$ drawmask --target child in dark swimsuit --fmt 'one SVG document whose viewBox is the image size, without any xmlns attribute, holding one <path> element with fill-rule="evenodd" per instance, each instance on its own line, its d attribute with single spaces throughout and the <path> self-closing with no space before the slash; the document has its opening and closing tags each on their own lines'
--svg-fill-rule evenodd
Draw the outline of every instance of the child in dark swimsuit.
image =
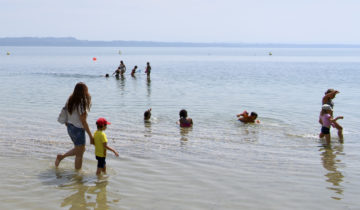
<svg viewBox="0 0 360 210">
<path fill-rule="evenodd" d="M 145 122 L 149 122 L 151 117 L 151 113 L 152 109 L 151 108 L 149 109 L 148 110 L 144 112 L 144 120 Z"/>
<path fill-rule="evenodd" d="M 192 127 L 193 123 L 192 119 L 187 117 L 187 111 L 184 109 L 179 112 L 180 120 L 179 118 L 178 124 L 180 124 L 180 127 Z"/>
<path fill-rule="evenodd" d="M 118 67 L 114 72 L 112 75 L 116 74 L 114 75 L 117 77 L 119 77 L 120 73 L 120 67 Z"/>
<path fill-rule="evenodd" d="M 134 77 L 136 72 L 137 66 L 135 65 L 131 72 L 131 76 L 133 76 Z"/>
<path fill-rule="evenodd" d="M 149 62 L 147 62 L 147 66 L 146 67 L 145 72 L 147 75 L 147 77 L 150 77 L 151 70 L 151 66 L 150 66 Z"/>
</svg>

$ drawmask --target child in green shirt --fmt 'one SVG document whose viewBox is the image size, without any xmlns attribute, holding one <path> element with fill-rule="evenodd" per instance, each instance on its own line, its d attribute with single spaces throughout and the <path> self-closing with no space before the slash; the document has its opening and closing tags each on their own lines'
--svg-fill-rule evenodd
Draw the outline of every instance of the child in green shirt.
<svg viewBox="0 0 360 210">
<path fill-rule="evenodd" d="M 117 156 L 119 156 L 119 154 L 112 148 L 107 145 L 108 140 L 104 131 L 106 130 L 107 126 L 108 125 L 112 123 L 108 122 L 105 118 L 99 118 L 96 122 L 97 128 L 97 130 L 94 134 L 95 155 L 98 161 L 96 175 L 100 175 L 102 171 L 105 175 L 106 173 L 106 160 L 105 162 L 106 156 L 106 150 L 110 150 L 111 151 Z"/>
</svg>

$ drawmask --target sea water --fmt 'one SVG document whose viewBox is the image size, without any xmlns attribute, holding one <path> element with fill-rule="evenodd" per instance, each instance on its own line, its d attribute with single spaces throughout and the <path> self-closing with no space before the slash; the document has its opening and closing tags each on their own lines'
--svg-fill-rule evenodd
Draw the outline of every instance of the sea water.
<svg viewBox="0 0 360 210">
<path fill-rule="evenodd" d="M 162 48 L 40 47 L 0 47 L 0 84 L 1 92 L 0 115 L 0 153 L 1 171 L 0 209 L 252 209 L 359 209 L 360 172 L 359 112 L 360 84 L 360 48 L 339 49 L 323 48 Z M 108 152 L 107 162 L 108 176 L 96 177 L 96 162 L 93 149 L 88 140 L 82 170 L 75 172 L 73 158 L 64 159 L 57 170 L 54 166 L 56 153 L 64 153 L 73 147 L 65 127 L 57 122 L 58 115 L 77 82 L 86 82 L 92 97 L 92 107 L 87 119 L 92 132 L 96 130 L 95 122 L 97 118 L 104 117 L 111 122 L 106 131 L 110 145 L 120 153 L 118 158 Z M 337 121 L 344 127 L 344 144 L 339 143 L 335 128 L 331 130 L 332 140 L 330 147 L 324 146 L 324 142 L 318 138 L 320 127 L 318 120 L 323 94 L 329 87 L 341 91 L 335 98 L 334 116 L 342 115 L 345 119 Z M 260 124 L 241 124 L 235 116 L 245 110 L 258 112 Z M 193 128 L 181 129 L 176 123 L 180 109 L 186 109 L 194 122 Z M 114 72 L 122 59 L 127 68 L 124 78 L 103 77 Z M 152 123 L 143 123 L 143 112 L 152 107 Z M 152 66 L 151 78 L 147 78 L 145 73 L 146 61 Z M 130 72 L 136 64 L 139 70 L 132 78 Z"/>
</svg>

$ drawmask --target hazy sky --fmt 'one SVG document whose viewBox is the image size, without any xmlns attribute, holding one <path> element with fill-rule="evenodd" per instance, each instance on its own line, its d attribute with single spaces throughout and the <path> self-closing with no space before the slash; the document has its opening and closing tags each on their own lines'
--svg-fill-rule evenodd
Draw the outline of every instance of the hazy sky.
<svg viewBox="0 0 360 210">
<path fill-rule="evenodd" d="M 0 0 L 0 37 L 22 37 L 26 36 L 47 37 L 72 37 L 88 40 L 121 40 L 155 41 L 208 42 L 291 43 L 331 43 L 360 44 L 360 0 L 95 0 Z"/>
</svg>

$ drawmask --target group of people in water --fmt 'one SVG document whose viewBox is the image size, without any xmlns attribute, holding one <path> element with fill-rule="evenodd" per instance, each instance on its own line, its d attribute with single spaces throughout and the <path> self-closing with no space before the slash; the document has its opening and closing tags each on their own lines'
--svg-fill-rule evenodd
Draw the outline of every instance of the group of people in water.
<svg viewBox="0 0 360 210">
<path fill-rule="evenodd" d="M 55 166 L 58 167 L 61 161 L 65 158 L 71 156 L 75 156 L 75 169 L 79 170 L 82 166 L 83 155 L 85 151 L 86 140 L 85 133 L 88 135 L 91 144 L 95 146 L 95 156 L 98 162 L 96 174 L 106 173 L 106 151 L 109 150 L 113 152 L 116 156 L 120 156 L 115 149 L 111 148 L 108 144 L 107 136 L 104 132 L 111 123 L 104 118 L 100 118 L 96 121 L 97 129 L 93 136 L 87 121 L 87 116 L 91 106 L 91 96 L 88 91 L 88 88 L 85 83 L 80 82 L 76 84 L 73 92 L 69 97 L 64 108 L 66 113 L 65 121 L 57 120 L 61 123 L 65 124 L 69 136 L 73 142 L 74 146 L 75 147 L 63 154 L 58 154 L 55 161 Z M 192 119 L 187 116 L 187 111 L 183 109 L 179 113 L 180 118 L 177 123 L 182 127 L 191 127 L 193 123 Z M 144 122 L 150 122 L 152 109 L 150 108 L 144 112 Z"/>
<path fill-rule="evenodd" d="M 55 161 L 55 166 L 58 167 L 61 161 L 65 158 L 71 156 L 75 156 L 75 169 L 81 169 L 82 165 L 83 155 L 85 151 L 85 147 L 86 143 L 85 138 L 85 132 L 88 136 L 91 144 L 95 146 L 95 156 L 98 161 L 96 174 L 106 173 L 106 151 L 110 149 L 116 156 L 120 155 L 106 143 L 108 142 L 105 132 L 107 125 L 112 124 L 104 118 L 100 118 L 96 121 L 97 129 L 93 136 L 87 121 L 87 116 L 91 106 L 91 97 L 89 93 L 87 85 L 81 82 L 76 84 L 73 92 L 69 97 L 64 108 L 66 111 L 66 120 L 63 122 L 67 129 L 68 134 L 73 142 L 74 146 L 75 147 L 63 154 L 58 154 Z M 330 144 L 331 137 L 330 134 L 330 130 L 331 126 L 337 129 L 340 142 L 343 142 L 342 128 L 337 121 L 344 118 L 343 116 L 333 117 L 333 109 L 334 105 L 333 100 L 339 91 L 332 89 L 328 89 L 325 93 L 325 95 L 322 100 L 322 109 L 319 118 L 319 122 L 322 126 L 319 136 L 321 138 L 325 137 L 327 144 Z M 177 122 L 181 128 L 193 127 L 193 120 L 189 117 L 186 110 L 182 109 L 179 113 L 179 119 Z M 258 115 L 255 111 L 249 114 L 246 110 L 243 113 L 237 114 L 238 120 L 244 123 L 261 123 L 257 120 Z M 113 73 L 121 75 L 125 73 L 126 68 L 122 60 L 118 69 Z M 151 108 L 144 112 L 144 122 L 151 122 Z M 149 62 L 148 61 L 146 70 L 149 77 L 151 69 Z M 137 67 L 135 66 L 132 74 L 135 72 Z"/>
<path fill-rule="evenodd" d="M 122 59 L 120 62 L 120 64 L 117 69 L 113 72 L 112 76 L 114 76 L 119 77 L 119 76 L 123 77 L 126 71 L 127 70 L 125 65 Z M 146 73 L 148 78 L 149 78 L 151 73 L 151 67 L 149 62 L 147 62 L 145 70 L 145 75 Z M 135 77 L 135 73 L 137 72 L 138 67 L 139 66 L 135 65 L 132 70 L 131 72 L 131 76 L 134 77 Z M 105 77 L 109 77 L 109 74 L 106 74 Z"/>
</svg>

